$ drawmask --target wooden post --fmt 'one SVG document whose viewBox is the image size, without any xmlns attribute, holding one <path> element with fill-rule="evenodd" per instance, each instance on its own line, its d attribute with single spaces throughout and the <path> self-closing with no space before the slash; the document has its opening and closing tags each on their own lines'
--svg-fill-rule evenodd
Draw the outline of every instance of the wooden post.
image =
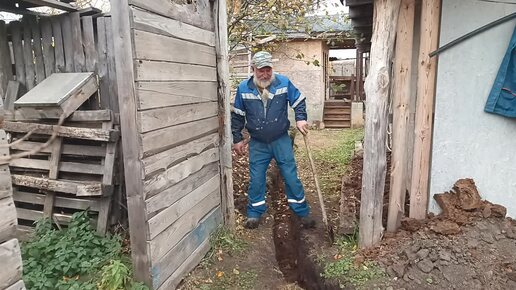
<svg viewBox="0 0 516 290">
<path fill-rule="evenodd" d="M 152 285 L 150 267 L 150 263 L 146 241 L 148 236 L 147 223 L 147 218 L 143 193 L 143 182 L 142 178 L 143 170 L 141 160 L 143 155 L 137 123 L 137 112 L 133 61 L 134 49 L 131 37 L 131 20 L 128 0 L 111 0 L 111 6 L 117 8 L 112 10 L 112 29 L 114 42 L 116 75 L 119 95 L 120 121 L 122 134 L 123 154 L 126 191 L 127 195 L 128 215 L 130 229 L 130 236 L 134 274 L 136 279 L 145 282 L 150 288 Z"/>
<path fill-rule="evenodd" d="M 410 211 L 409 215 L 411 218 L 422 219 L 426 218 L 428 204 L 430 163 L 431 146 L 432 140 L 433 116 L 436 76 L 437 58 L 429 58 L 429 53 L 438 48 L 439 37 L 441 0 L 422 1 L 420 44 L 418 67 L 417 98 L 415 129 L 415 135 L 413 160 L 412 181 L 410 195 Z"/>
<path fill-rule="evenodd" d="M 407 173 L 407 153 L 406 149 L 410 111 L 410 100 L 412 96 L 411 88 L 412 72 L 412 65 L 415 5 L 415 0 L 402 0 L 400 11 L 398 19 L 396 42 L 394 70 L 394 82 L 392 100 L 393 98 L 393 141 L 391 161 L 391 183 L 387 227 L 387 231 L 392 232 L 396 231 L 400 225 L 401 218 L 404 214 L 404 210 Z"/>
<path fill-rule="evenodd" d="M 6 26 L 4 21 L 0 21 L 0 98 L 3 100 L 6 94 L 9 81 L 13 79 L 13 76 L 11 60 Z"/>
<path fill-rule="evenodd" d="M 357 47 L 356 52 L 356 65 L 355 63 L 356 69 L 356 86 L 355 91 L 356 91 L 355 95 L 352 95 L 352 100 L 355 101 L 359 101 L 360 99 L 360 94 L 362 82 L 363 79 L 361 70 L 362 60 L 360 56 L 362 55 L 359 49 Z"/>
<path fill-rule="evenodd" d="M 219 97 L 219 101 L 220 139 L 221 137 L 220 148 L 221 188 L 222 200 L 222 208 L 225 223 L 229 228 L 234 229 L 235 225 L 233 189 L 232 170 L 232 157 L 231 152 L 232 138 L 230 120 L 230 105 L 229 70 L 227 27 L 226 0 L 219 0 L 216 4 L 214 11 L 216 42 L 217 65 Z"/>
<path fill-rule="evenodd" d="M 19 21 L 15 21 L 10 24 L 11 28 L 12 37 L 13 51 L 15 60 L 16 80 L 21 84 L 25 86 L 26 84 L 25 68 L 24 61 L 24 55 L 22 37 L 22 31 L 21 24 Z"/>
<path fill-rule="evenodd" d="M 364 159 L 360 217 L 359 246 L 363 248 L 370 247 L 380 241 L 383 233 L 382 218 L 383 200 L 386 172 L 386 140 L 388 103 L 391 63 L 400 5 L 400 0 L 376 0 L 374 6 L 374 22 L 371 53 L 371 68 L 365 84 L 366 100 L 366 113 L 364 147 Z"/>
</svg>

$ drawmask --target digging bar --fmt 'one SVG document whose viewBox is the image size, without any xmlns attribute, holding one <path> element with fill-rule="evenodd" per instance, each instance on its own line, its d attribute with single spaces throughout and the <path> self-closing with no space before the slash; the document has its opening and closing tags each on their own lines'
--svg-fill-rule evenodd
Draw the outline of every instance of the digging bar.
<svg viewBox="0 0 516 290">
<path fill-rule="evenodd" d="M 320 187 L 315 165 L 313 158 L 312 153 L 309 142 L 308 136 L 309 135 L 305 134 L 303 136 L 311 166 L 312 171 L 315 183 L 319 201 L 321 207 L 322 215 L 323 222 L 325 226 L 331 243 L 333 244 L 335 237 L 333 227 L 329 224 L 322 194 Z"/>
</svg>

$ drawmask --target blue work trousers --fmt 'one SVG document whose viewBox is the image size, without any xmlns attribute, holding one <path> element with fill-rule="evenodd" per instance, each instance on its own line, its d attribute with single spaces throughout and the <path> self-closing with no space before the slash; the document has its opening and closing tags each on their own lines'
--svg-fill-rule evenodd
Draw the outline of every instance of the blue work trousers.
<svg viewBox="0 0 516 290">
<path fill-rule="evenodd" d="M 292 142 L 288 134 L 285 134 L 278 139 L 270 143 L 264 143 L 251 138 L 249 152 L 250 183 L 248 193 L 248 201 L 247 214 L 249 218 L 259 218 L 267 210 L 265 198 L 266 190 L 266 175 L 267 169 L 272 158 L 275 159 L 285 183 L 285 189 L 289 205 L 293 212 L 299 217 L 303 217 L 309 215 L 309 207 L 305 199 L 305 193 L 301 182 L 298 177 Z"/>
</svg>

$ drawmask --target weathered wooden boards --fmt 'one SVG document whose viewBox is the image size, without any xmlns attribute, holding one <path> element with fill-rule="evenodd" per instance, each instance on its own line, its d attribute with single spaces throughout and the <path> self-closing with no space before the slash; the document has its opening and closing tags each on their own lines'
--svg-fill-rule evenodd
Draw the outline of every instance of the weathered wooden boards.
<svg viewBox="0 0 516 290">
<path fill-rule="evenodd" d="M 221 114 L 218 87 L 217 63 L 212 5 L 209 0 L 180 4 L 157 1 L 116 0 L 112 4 L 119 8 L 112 14 L 114 31 L 116 64 L 118 75 L 118 90 L 120 94 L 120 108 L 125 171 L 130 227 L 141 229 L 130 233 L 135 276 L 155 289 L 174 289 L 186 273 L 196 265 L 209 248 L 209 234 L 224 220 L 221 206 L 220 143 Z"/>
<path fill-rule="evenodd" d="M 418 67 L 417 94 L 417 101 L 415 127 L 414 152 L 413 157 L 412 180 L 410 192 L 410 218 L 422 219 L 426 218 L 429 196 L 429 181 L 432 140 L 433 120 L 437 63 L 437 57 L 430 58 L 429 53 L 437 49 L 439 44 L 439 32 L 440 22 L 441 0 L 436 1 L 425 1 L 422 3 L 421 18 L 421 28 Z"/>
<path fill-rule="evenodd" d="M 22 279 L 22 264 L 20 246 L 17 239 L 11 239 L 6 242 L 0 244 L 0 265 L 2 265 L 2 271 L 0 271 L 0 289 L 11 289 L 10 287 L 14 287 L 13 289 L 25 289 Z"/>
<path fill-rule="evenodd" d="M 387 227 L 387 231 L 392 232 L 396 231 L 401 224 L 401 219 L 404 215 L 405 199 L 407 188 L 408 170 L 407 165 L 409 132 L 408 132 L 410 116 L 410 99 L 415 97 L 411 90 L 412 86 L 412 65 L 415 11 L 415 0 L 402 0 L 400 11 L 398 18 L 396 47 L 393 74 L 394 81 L 392 94 L 393 102 L 393 126 L 391 172 L 391 182 L 388 217 Z"/>
<path fill-rule="evenodd" d="M 14 238 L 16 233 L 17 219 L 17 214 L 12 194 L 13 191 L 11 183 L 11 178 L 8 165 L 4 164 L 0 166 L 0 267 L 2 267 L 2 271 L 0 271 L 0 289 L 25 289 L 24 283 L 21 279 L 22 275 L 22 265 L 21 254 L 18 240 Z M 0 129 L 0 144 L 7 144 L 6 132 Z M 5 147 L 0 149 L 0 156 L 5 156 L 9 154 L 9 149 Z"/>
<path fill-rule="evenodd" d="M 219 89 L 218 93 L 219 113 L 222 123 L 219 132 L 221 140 L 220 152 L 221 188 L 221 207 L 225 225 L 232 229 L 235 227 L 235 220 L 233 190 L 232 163 L 232 138 L 230 118 L 230 93 L 229 60 L 227 26 L 227 9 L 225 1 L 216 1 L 213 16 L 215 23 L 217 66 Z"/>
<path fill-rule="evenodd" d="M 366 113 L 364 147 L 364 160 L 360 217 L 359 245 L 363 248 L 369 247 L 380 241 L 383 234 L 382 216 L 383 204 L 383 194 L 385 186 L 386 170 L 386 140 L 389 91 L 391 78 L 390 77 L 392 56 L 401 0 L 376 1 L 374 8 L 375 18 L 371 51 L 371 68 L 365 84 L 366 100 Z"/>
<path fill-rule="evenodd" d="M 118 130 L 114 129 L 116 120 L 110 110 L 100 110 L 96 111 L 75 111 L 65 122 L 70 126 L 61 126 L 56 139 L 47 147 L 39 149 L 52 133 L 56 125 L 49 125 L 36 123 L 4 122 L 4 129 L 11 133 L 14 141 L 26 132 L 35 129 L 36 135 L 32 136 L 26 141 L 12 145 L 11 154 L 17 154 L 30 151 L 34 153 L 27 157 L 11 159 L 12 182 L 15 187 L 14 199 L 17 203 L 18 219 L 31 223 L 43 217 L 51 217 L 55 222 L 65 225 L 69 222 L 73 212 L 89 209 L 96 216 L 98 233 L 105 233 L 108 223 L 108 216 L 113 193 L 115 186 L 115 166 L 117 151 Z M 100 127 L 95 129 L 77 127 L 78 125 Z"/>
<path fill-rule="evenodd" d="M 21 115 L 27 119 L 35 119 L 39 118 L 54 119 L 59 119 L 61 116 L 68 117 L 76 110 L 92 95 L 98 90 L 97 82 L 93 73 L 55 73 L 40 82 L 38 85 L 14 102 L 15 110 L 19 111 Z"/>
<path fill-rule="evenodd" d="M 110 109 L 117 113 L 118 109 L 116 86 L 116 74 L 114 62 L 114 53 L 110 16 L 93 18 L 89 16 L 80 17 L 78 13 L 73 13 L 37 19 L 33 16 L 26 16 L 20 21 L 13 21 L 8 25 L 0 24 L 0 55 L 4 58 L 0 58 L 0 96 L 4 97 L 8 80 L 16 80 L 25 88 L 29 90 L 56 72 L 98 72 L 100 87 L 100 92 L 91 103 L 96 104 L 97 108 Z M 8 45 L 12 46 L 12 58 L 14 62 L 15 72 L 12 71 L 10 52 L 6 50 L 6 55 L 2 52 Z M 11 41 L 2 36 L 2 28 L 6 28 L 7 34 L 11 35 Z M 1 65 L 9 59 L 9 67 Z"/>
</svg>

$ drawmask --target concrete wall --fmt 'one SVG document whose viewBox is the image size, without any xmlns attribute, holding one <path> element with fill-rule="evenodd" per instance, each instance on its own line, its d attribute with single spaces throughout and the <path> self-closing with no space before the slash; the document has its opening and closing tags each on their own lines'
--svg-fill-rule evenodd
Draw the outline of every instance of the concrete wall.
<svg viewBox="0 0 516 290">
<path fill-rule="evenodd" d="M 431 178 L 431 195 L 449 190 L 457 179 L 469 177 L 474 179 L 482 196 L 492 202 L 504 205 L 508 210 L 508 215 L 516 218 L 516 124 L 516 120 L 483 112 L 486 100 L 516 24 L 516 19 L 476 36 L 441 54 L 439 61 L 438 68 Z M 474 1 L 451 0 L 443 0 L 440 44 L 442 45 L 462 35 L 494 20 L 514 12 L 515 5 Z M 431 197 L 430 210 L 436 213 L 439 209 Z"/>
<path fill-rule="evenodd" d="M 323 65 L 323 51 L 329 51 L 325 44 L 322 40 L 311 40 L 301 41 L 292 41 L 280 44 L 278 49 L 273 54 L 273 58 L 279 60 L 273 64 L 276 72 L 288 76 L 293 83 L 307 99 L 307 110 L 309 122 L 318 121 L 322 121 L 325 96 L 324 76 Z M 316 66 L 312 64 L 308 65 L 303 61 L 295 58 L 299 53 L 303 53 L 307 61 L 319 61 L 320 66 Z"/>
</svg>

